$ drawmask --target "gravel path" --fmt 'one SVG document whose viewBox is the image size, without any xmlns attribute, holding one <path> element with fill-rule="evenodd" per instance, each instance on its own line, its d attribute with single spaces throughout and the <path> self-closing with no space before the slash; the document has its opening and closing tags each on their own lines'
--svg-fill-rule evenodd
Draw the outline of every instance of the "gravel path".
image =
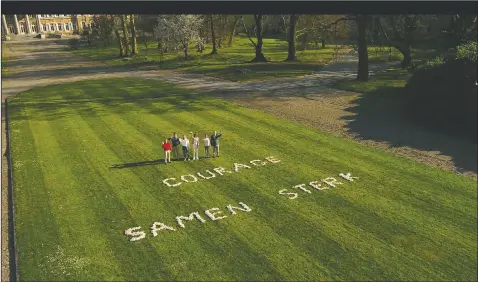
<svg viewBox="0 0 478 282">
<path fill-rule="evenodd" d="M 136 69 L 127 66 L 113 67 L 76 56 L 65 50 L 65 46 L 57 43 L 58 39 L 46 39 L 42 40 L 26 37 L 18 37 L 12 41 L 7 42 L 8 65 L 6 77 L 2 78 L 2 100 L 32 88 L 55 84 L 91 79 L 133 77 L 163 80 L 199 92 L 213 92 L 221 97 L 245 106 L 257 109 L 299 122 L 342 137 L 351 139 L 446 170 L 468 175 L 476 179 L 477 173 L 476 163 L 477 149 L 476 144 L 406 125 L 396 121 L 385 121 L 371 117 L 361 124 L 372 134 L 358 134 L 352 130 L 350 125 L 357 117 L 348 110 L 356 104 L 361 94 L 331 89 L 330 84 L 338 79 L 355 78 L 357 70 L 357 56 L 346 55 L 340 63 L 334 63 L 324 67 L 321 71 L 298 78 L 288 78 L 240 83 L 199 75 L 168 70 Z M 2 281 L 9 280 L 8 261 L 8 240 L 6 174 L 3 170 L 2 179 L 2 274 Z M 394 64 L 392 62 L 369 66 L 371 75 Z M 5 152 L 5 142 L 4 121 L 2 115 L 2 153 Z M 6 166 L 6 159 L 2 156 L 2 171 Z M 387 136 L 382 141 L 374 136 Z"/>
</svg>

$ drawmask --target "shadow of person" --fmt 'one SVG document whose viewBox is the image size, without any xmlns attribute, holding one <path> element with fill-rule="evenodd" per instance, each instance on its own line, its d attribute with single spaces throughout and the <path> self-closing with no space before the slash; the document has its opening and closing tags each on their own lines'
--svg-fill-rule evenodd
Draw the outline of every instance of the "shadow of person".
<svg viewBox="0 0 478 282">
<path fill-rule="evenodd" d="M 143 166 L 155 165 L 159 165 L 166 164 L 164 158 L 162 159 L 160 159 L 148 161 L 139 162 L 131 163 L 117 164 L 113 164 L 110 168 L 116 169 L 131 168 Z M 174 162 L 178 160 L 172 159 L 171 159 L 171 162 Z"/>
</svg>

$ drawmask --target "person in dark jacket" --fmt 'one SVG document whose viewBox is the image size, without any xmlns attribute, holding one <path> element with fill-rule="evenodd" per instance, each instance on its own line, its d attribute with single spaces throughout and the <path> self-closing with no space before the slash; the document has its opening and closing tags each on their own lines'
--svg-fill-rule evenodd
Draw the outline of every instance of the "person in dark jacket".
<svg viewBox="0 0 478 282">
<path fill-rule="evenodd" d="M 214 132 L 211 136 L 210 141 L 211 139 L 211 145 L 213 148 L 213 157 L 215 158 L 216 156 L 219 157 L 219 137 L 223 136 L 221 135 L 223 134 L 217 134 L 217 133 L 215 130 Z"/>
<path fill-rule="evenodd" d="M 167 139 L 170 140 L 172 145 L 172 150 L 174 155 L 177 160 L 179 160 L 179 149 L 180 139 L 178 137 L 176 132 L 175 132 L 172 134 L 174 135 Z"/>
</svg>

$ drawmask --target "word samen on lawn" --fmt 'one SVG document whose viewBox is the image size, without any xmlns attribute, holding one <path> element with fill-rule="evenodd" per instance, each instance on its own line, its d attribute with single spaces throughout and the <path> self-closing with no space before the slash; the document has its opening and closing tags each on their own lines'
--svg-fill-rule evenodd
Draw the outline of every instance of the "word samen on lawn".
<svg viewBox="0 0 478 282">
<path fill-rule="evenodd" d="M 175 219 L 179 227 L 185 228 L 184 220 L 191 221 L 195 219 L 204 224 L 207 221 L 197 212 L 193 212 L 186 216 L 176 216 Z M 130 241 L 136 241 L 146 238 L 146 232 L 142 231 L 140 226 L 127 229 L 124 234 L 131 237 Z M 157 233 L 162 230 L 174 232 L 177 230 L 173 227 L 165 224 L 161 222 L 154 222 L 150 228 L 152 236 L 155 237 L 159 234 Z M 209 209 L 205 211 L 205 215 L 214 221 L 226 218 L 228 215 L 221 215 L 223 212 L 219 210 L 220 209 L 215 207 Z M 244 203 L 239 202 L 240 207 L 229 205 L 225 207 L 232 215 L 236 215 L 236 209 L 245 212 L 250 212 L 252 209 Z"/>
</svg>

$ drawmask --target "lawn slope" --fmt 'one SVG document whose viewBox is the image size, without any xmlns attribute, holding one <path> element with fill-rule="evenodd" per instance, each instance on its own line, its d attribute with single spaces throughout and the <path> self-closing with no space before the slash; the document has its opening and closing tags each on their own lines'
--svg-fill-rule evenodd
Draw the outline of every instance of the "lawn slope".
<svg viewBox="0 0 478 282">
<path fill-rule="evenodd" d="M 19 276 L 23 280 L 324 280 L 477 280 L 477 197 L 476 182 L 464 177 L 425 166 L 412 161 L 315 131 L 298 124 L 234 105 L 210 96 L 195 94 L 162 82 L 136 79 L 112 79 L 77 82 L 30 90 L 8 101 L 11 121 Z M 181 134 L 192 131 L 211 134 L 214 129 L 222 133 L 221 158 L 185 163 L 181 161 L 166 165 L 162 164 L 161 140 L 175 131 Z M 233 170 L 233 163 L 244 163 L 269 156 L 280 158 L 280 163 L 241 169 L 237 172 L 168 188 L 162 181 L 219 167 Z M 349 172 L 360 178 L 353 182 L 340 179 L 343 184 L 331 189 L 308 193 L 292 187 Z M 174 217 L 198 211 L 207 222 L 185 221 L 186 228 L 177 227 Z M 146 238 L 131 243 L 123 231 L 137 225 L 146 233 Z M 149 228 L 156 221 L 172 226 L 178 231 L 160 231 L 158 236 L 152 238 Z M 208 220 L 203 211 L 217 206 L 228 217 L 217 221 Z M 239 211 L 233 217 L 225 207 L 230 204 L 238 207 L 238 201 L 246 204 L 253 210 L 247 213 Z M 299 197 L 292 200 L 277 192 L 282 189 L 297 192 Z"/>
</svg>

